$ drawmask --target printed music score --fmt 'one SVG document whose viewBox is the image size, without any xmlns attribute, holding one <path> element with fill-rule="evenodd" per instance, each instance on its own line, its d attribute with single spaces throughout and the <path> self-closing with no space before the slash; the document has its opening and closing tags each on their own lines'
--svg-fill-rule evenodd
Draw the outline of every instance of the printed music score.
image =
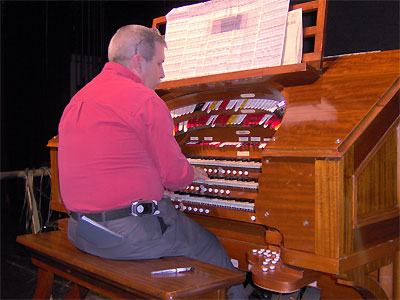
<svg viewBox="0 0 400 300">
<path fill-rule="evenodd" d="M 196 4 L 179 7 L 172 10 L 166 15 L 167 23 L 165 37 L 168 47 L 165 52 L 165 61 L 164 65 L 165 81 L 229 72 L 281 65 L 289 5 L 289 0 L 213 0 Z"/>
</svg>

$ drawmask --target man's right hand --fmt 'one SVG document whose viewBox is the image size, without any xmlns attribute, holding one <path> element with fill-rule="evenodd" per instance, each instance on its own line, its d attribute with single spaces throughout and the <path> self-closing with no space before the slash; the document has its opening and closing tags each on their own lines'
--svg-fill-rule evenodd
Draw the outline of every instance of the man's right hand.
<svg viewBox="0 0 400 300">
<path fill-rule="evenodd" d="M 207 174 L 204 170 L 203 168 L 199 167 L 197 167 L 193 166 L 194 172 L 194 180 L 208 180 L 209 178 Z"/>
</svg>

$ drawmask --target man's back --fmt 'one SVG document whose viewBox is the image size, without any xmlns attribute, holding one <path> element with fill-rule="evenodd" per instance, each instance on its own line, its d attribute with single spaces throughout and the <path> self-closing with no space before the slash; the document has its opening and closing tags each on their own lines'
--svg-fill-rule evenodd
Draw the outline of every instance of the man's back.
<svg viewBox="0 0 400 300">
<path fill-rule="evenodd" d="M 158 200 L 162 197 L 164 186 L 171 189 L 182 188 L 189 184 L 193 172 L 172 136 L 172 122 L 166 105 L 153 91 L 145 87 L 137 76 L 121 65 L 114 63 L 107 63 L 102 72 L 74 96 L 64 112 L 59 125 L 59 170 L 61 195 L 68 210 L 77 211 L 101 211 L 123 207 L 135 200 Z"/>
</svg>

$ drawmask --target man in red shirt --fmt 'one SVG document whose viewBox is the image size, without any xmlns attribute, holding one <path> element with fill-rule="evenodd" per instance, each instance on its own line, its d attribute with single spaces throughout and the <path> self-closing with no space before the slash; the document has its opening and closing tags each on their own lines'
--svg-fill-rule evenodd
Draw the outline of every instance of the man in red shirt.
<svg viewBox="0 0 400 300">
<path fill-rule="evenodd" d="M 173 122 L 168 109 L 164 102 L 154 91 L 164 76 L 163 68 L 165 41 L 157 31 L 138 25 L 128 25 L 119 29 L 110 41 L 108 52 L 109 61 L 98 75 L 74 96 L 64 110 L 59 126 L 59 145 L 58 154 L 61 197 L 70 214 L 68 226 L 68 235 L 71 242 L 83 251 L 102 257 L 112 259 L 146 259 L 182 255 L 224 267 L 233 269 L 230 260 L 216 236 L 175 209 L 165 191 L 183 189 L 195 179 L 208 179 L 202 168 L 192 167 L 182 153 L 173 135 Z M 231 298 L 244 299 L 242 285 L 230 289 Z"/>
</svg>

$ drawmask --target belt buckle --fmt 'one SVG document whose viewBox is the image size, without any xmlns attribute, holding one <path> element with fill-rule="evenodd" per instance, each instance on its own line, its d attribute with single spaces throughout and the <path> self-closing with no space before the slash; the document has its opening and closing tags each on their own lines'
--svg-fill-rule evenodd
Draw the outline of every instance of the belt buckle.
<svg viewBox="0 0 400 300">
<path fill-rule="evenodd" d="M 158 209 L 158 206 L 157 201 L 153 200 L 139 200 L 131 203 L 131 215 L 135 216 L 148 215 L 156 215 L 160 213 Z"/>
</svg>

